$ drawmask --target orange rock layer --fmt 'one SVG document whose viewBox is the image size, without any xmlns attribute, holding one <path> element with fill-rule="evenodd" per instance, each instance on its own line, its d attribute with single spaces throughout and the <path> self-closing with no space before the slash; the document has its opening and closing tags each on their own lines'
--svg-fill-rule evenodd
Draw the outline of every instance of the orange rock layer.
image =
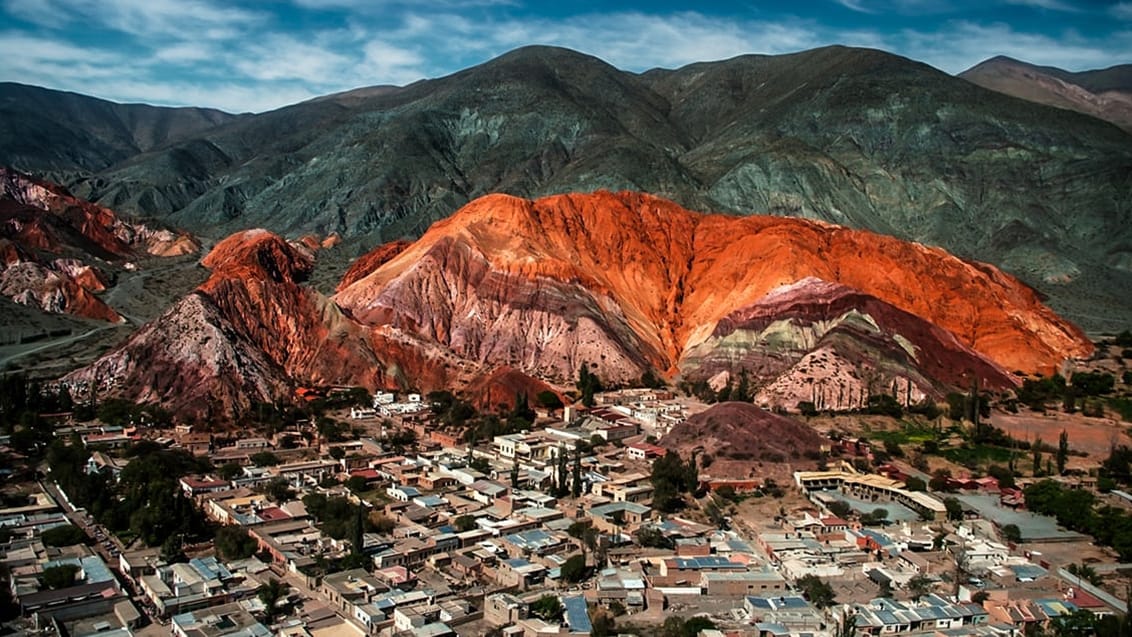
<svg viewBox="0 0 1132 637">
<path fill-rule="evenodd" d="M 502 195 L 482 197 L 431 228 L 421 239 L 366 276 L 342 288 L 335 300 L 364 324 L 392 324 L 428 340 L 445 342 L 477 317 L 436 315 L 461 304 L 453 295 L 463 290 L 457 279 L 469 273 L 478 278 L 474 287 L 497 304 L 518 305 L 554 285 L 583 290 L 615 312 L 640 342 L 640 351 L 658 368 L 675 370 L 687 349 L 706 339 L 722 317 L 779 287 L 810 277 L 845 285 L 878 298 L 954 333 L 960 341 L 1009 370 L 1049 371 L 1066 358 L 1088 355 L 1092 346 L 1081 331 L 1046 308 L 1032 289 L 990 265 L 961 260 L 941 250 L 871 233 L 798 219 L 760 216 L 740 217 L 694 213 L 668 201 L 640 193 L 602 193 L 553 196 L 533 201 Z M 403 293 L 426 294 L 435 313 L 428 316 Z"/>
</svg>

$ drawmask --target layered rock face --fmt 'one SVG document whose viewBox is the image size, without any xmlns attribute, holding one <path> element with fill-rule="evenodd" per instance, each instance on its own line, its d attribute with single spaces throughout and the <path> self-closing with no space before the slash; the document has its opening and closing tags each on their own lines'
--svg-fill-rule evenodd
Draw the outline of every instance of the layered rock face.
<svg viewBox="0 0 1132 637">
<path fill-rule="evenodd" d="M 886 237 L 810 221 L 773 217 L 734 217 L 693 213 L 663 199 L 633 193 L 554 196 L 533 201 L 496 194 L 473 202 L 372 273 L 339 291 L 334 300 L 362 324 L 387 326 L 445 346 L 463 358 L 479 363 L 506 363 L 529 373 L 565 382 L 583 361 L 598 363 L 605 378 L 618 383 L 637 378 L 648 367 L 695 376 L 706 359 L 740 363 L 719 353 L 733 331 L 750 332 L 790 316 L 810 323 L 837 320 L 850 311 L 877 314 L 893 340 L 904 329 L 913 349 L 925 349 L 926 376 L 950 383 L 960 374 L 973 373 L 989 384 L 1009 383 L 1001 370 L 1048 371 L 1066 357 L 1087 354 L 1091 347 L 1079 330 L 1047 309 L 1031 289 L 991 266 L 964 261 L 939 250 Z M 795 297 L 782 296 L 779 287 L 804 282 Z M 838 286 L 809 285 L 810 281 L 824 281 Z M 959 368 L 945 355 L 960 359 Z M 810 345 L 799 337 L 798 347 Z"/>
<path fill-rule="evenodd" d="M 213 391 L 204 380 L 192 400 L 215 394 L 231 414 L 252 400 L 267 398 L 280 384 L 469 389 L 489 405 L 548 387 L 532 378 L 567 387 L 585 363 L 607 383 L 634 383 L 647 369 L 689 379 L 749 373 L 766 403 L 790 406 L 817 397 L 832 409 L 890 390 L 909 400 L 939 395 L 949 387 L 979 381 L 983 386 L 1004 387 L 1014 382 L 1007 370 L 1041 371 L 1092 350 L 1082 332 L 1046 308 L 1031 289 L 990 266 L 961 260 L 941 250 L 817 222 L 775 217 L 734 217 L 690 212 L 667 200 L 631 192 L 600 193 L 528 200 L 499 194 L 481 198 L 431 228 L 417 243 L 384 245 L 355 262 L 332 299 L 302 285 L 313 263 L 310 249 L 262 230 L 239 233 L 218 244 L 202 262 L 213 275 L 189 299 L 195 332 L 168 315 L 71 380 L 89 382 L 113 376 L 130 396 L 154 396 L 168 404 L 193 397 L 160 393 L 157 380 L 144 375 L 145 357 L 158 350 L 163 360 L 157 369 L 200 366 L 190 333 L 202 338 L 225 338 L 233 350 L 217 354 L 232 364 L 207 371 L 228 377 Z M 153 347 L 163 329 L 175 344 Z M 265 369 L 261 382 L 248 380 Z"/>
<path fill-rule="evenodd" d="M 133 267 L 132 261 L 143 256 L 180 256 L 196 252 L 200 247 L 191 236 L 125 221 L 110 210 L 72 196 L 60 187 L 5 168 L 0 168 L 0 242 L 4 258 L 0 263 L 0 293 L 17 302 L 54 313 L 65 313 L 94 319 L 119 322 L 123 317 L 96 295 L 109 287 L 111 277 L 102 270 L 108 266 Z"/>
</svg>

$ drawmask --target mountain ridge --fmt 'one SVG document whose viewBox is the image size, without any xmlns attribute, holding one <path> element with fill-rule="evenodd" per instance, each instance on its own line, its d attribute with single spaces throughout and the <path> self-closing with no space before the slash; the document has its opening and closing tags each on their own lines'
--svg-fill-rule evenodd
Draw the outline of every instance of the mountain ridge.
<svg viewBox="0 0 1132 637">
<path fill-rule="evenodd" d="M 1132 132 L 1132 65 L 1118 65 L 1103 69 L 1079 72 L 1071 72 L 1056 67 L 1035 65 L 1004 56 L 998 56 L 982 62 L 957 75 L 982 87 L 1033 102 L 1086 114 L 1111 123 L 1128 132 Z"/>
<path fill-rule="evenodd" d="M 132 157 L 102 171 L 68 178 L 74 192 L 128 212 L 159 215 L 171 223 L 223 236 L 250 226 L 288 234 L 364 236 L 376 241 L 419 237 L 430 224 L 479 196 L 499 191 L 523 197 L 607 189 L 651 192 L 695 209 L 737 214 L 765 213 L 825 220 L 939 246 L 963 257 L 996 263 L 1041 290 L 1057 308 L 1094 330 L 1121 330 L 1132 317 L 1132 300 L 1122 293 L 1132 282 L 1132 212 L 1120 203 L 1132 199 L 1132 145 L 1127 134 L 1093 118 L 1008 97 L 903 58 L 875 50 L 831 47 L 782 56 L 751 56 L 637 74 L 621 71 L 592 56 L 550 47 L 528 47 L 454 74 L 401 87 L 362 89 L 224 123 L 200 136 Z"/>
</svg>

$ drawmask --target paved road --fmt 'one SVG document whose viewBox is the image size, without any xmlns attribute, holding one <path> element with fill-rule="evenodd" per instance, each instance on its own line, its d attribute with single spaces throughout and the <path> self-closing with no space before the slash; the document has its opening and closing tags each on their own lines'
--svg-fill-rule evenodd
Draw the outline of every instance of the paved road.
<svg viewBox="0 0 1132 637">
<path fill-rule="evenodd" d="M 20 351 L 10 353 L 0 358 L 0 369 L 4 368 L 11 362 L 29 355 L 68 345 L 75 342 L 83 340 L 104 331 L 120 327 L 120 325 L 111 323 L 95 327 L 80 334 L 63 337 L 58 339 L 41 342 Z"/>
</svg>

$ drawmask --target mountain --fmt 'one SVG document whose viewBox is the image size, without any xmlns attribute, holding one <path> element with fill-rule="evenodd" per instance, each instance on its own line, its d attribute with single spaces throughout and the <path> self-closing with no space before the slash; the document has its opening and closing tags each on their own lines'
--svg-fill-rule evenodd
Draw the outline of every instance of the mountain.
<svg viewBox="0 0 1132 637">
<path fill-rule="evenodd" d="M 1037 66 L 1003 56 L 999 56 L 984 61 L 958 75 L 982 87 L 1033 102 L 1083 113 L 1112 123 L 1132 133 L 1132 65 L 1120 65 L 1105 69 L 1080 72 L 1070 72 L 1055 67 Z"/>
<path fill-rule="evenodd" d="M 525 197 L 602 189 L 647 191 L 696 209 L 736 214 L 768 214 L 818 219 L 940 246 L 960 256 L 994 263 L 1039 289 L 1059 311 L 1093 329 L 1124 329 L 1132 313 L 1132 208 L 1132 146 L 1129 135 L 1092 117 L 1017 100 L 909 60 L 874 50 L 831 47 L 782 56 L 752 56 L 637 74 L 619 70 L 593 57 L 550 47 L 526 47 L 444 78 L 333 95 L 258 115 L 233 119 L 68 180 L 73 191 L 116 209 L 159 216 L 174 224 L 218 237 L 252 226 L 292 235 L 310 232 L 384 240 L 417 237 L 432 223 L 479 196 L 499 192 Z M 52 167 L 47 161 L 37 166 L 0 143 L 0 159 L 37 171 Z M 66 149 L 63 138 L 40 145 Z"/>
<path fill-rule="evenodd" d="M 8 82 L 0 82 L 0 148 L 4 149 L 0 163 L 36 172 L 101 171 L 138 154 L 152 151 L 178 141 L 192 138 L 220 124 L 241 118 L 215 109 L 157 107 L 141 104 L 120 104 L 73 93 Z"/>
<path fill-rule="evenodd" d="M 307 247 L 262 230 L 241 232 L 223 241 L 201 262 L 213 272 L 202 286 L 113 352 L 65 379 L 71 384 L 99 383 L 103 389 L 198 416 L 239 413 L 254 401 L 279 399 L 285 387 L 324 385 L 434 389 L 492 388 L 492 401 L 545 387 L 531 378 L 566 388 L 585 364 L 607 384 L 635 383 L 647 369 L 690 380 L 749 373 L 758 387 L 787 380 L 797 387 L 787 398 L 823 392 L 858 395 L 859 389 L 917 399 L 977 380 L 985 387 L 1008 387 L 1015 382 L 1006 370 L 1049 371 L 1066 358 L 1088 355 L 1093 347 L 1080 331 L 1043 306 L 1034 291 L 994 267 L 958 259 L 941 250 L 820 222 L 776 217 L 704 215 L 648 194 L 597 192 L 529 200 L 503 195 L 481 197 L 432 227 L 415 243 L 380 246 L 350 271 L 331 299 L 304 285 L 316 257 Z"/>
<path fill-rule="evenodd" d="M 61 313 L 120 323 L 125 319 L 98 295 L 113 286 L 114 269 L 135 269 L 138 258 L 180 256 L 195 253 L 200 247 L 191 236 L 124 220 L 110 210 L 72 196 L 64 188 L 0 166 L 0 294 L 18 303 L 53 313 Z"/>
<path fill-rule="evenodd" d="M 142 327 L 117 349 L 64 379 L 65 384 L 97 385 L 101 392 L 120 394 L 139 402 L 159 402 L 187 418 L 225 417 L 246 411 L 256 401 L 289 398 L 296 378 L 307 384 L 338 384 L 376 386 L 381 382 L 379 367 L 362 329 L 348 320 L 324 297 L 301 284 L 313 267 L 313 254 L 302 243 L 289 243 L 267 231 L 253 230 L 236 234 L 217 244 L 201 262 L 212 274 L 202 285 L 173 305 L 164 314 Z"/>
</svg>

